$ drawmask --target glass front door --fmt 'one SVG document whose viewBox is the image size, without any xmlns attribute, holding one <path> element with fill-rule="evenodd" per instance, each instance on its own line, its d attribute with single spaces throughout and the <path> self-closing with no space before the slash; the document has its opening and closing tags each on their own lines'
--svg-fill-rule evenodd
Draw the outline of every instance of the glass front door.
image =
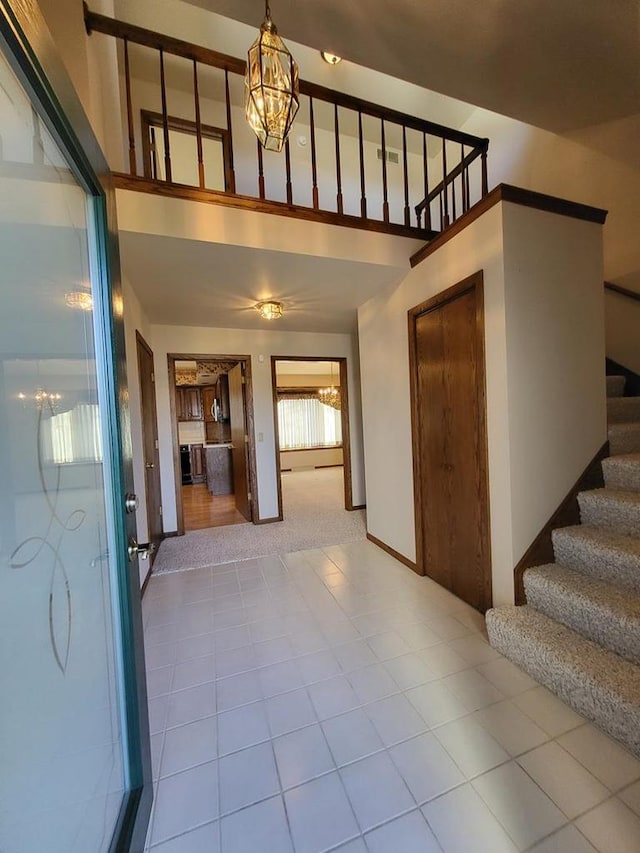
<svg viewBox="0 0 640 853">
<path fill-rule="evenodd" d="M 54 139 L 6 55 L 0 55 L 0 697 L 0 850 L 5 853 L 92 853 L 127 848 L 123 839 L 143 787 L 141 731 L 136 726 L 138 696 L 132 646 L 132 619 L 123 544 L 127 542 L 122 517 L 114 508 L 121 504 L 122 463 L 116 425 L 116 395 L 110 310 L 99 199 L 90 191 L 63 145 Z"/>
</svg>

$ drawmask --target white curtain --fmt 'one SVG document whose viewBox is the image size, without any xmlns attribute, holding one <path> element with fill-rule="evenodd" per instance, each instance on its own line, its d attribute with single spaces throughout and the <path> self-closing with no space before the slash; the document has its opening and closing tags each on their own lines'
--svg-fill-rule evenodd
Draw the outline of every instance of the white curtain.
<svg viewBox="0 0 640 853">
<path fill-rule="evenodd" d="M 284 450 L 326 446 L 337 446 L 342 443 L 341 424 L 341 412 L 321 402 L 315 398 L 288 398 L 278 400 L 278 417 L 280 449 Z"/>
<path fill-rule="evenodd" d="M 79 404 L 69 411 L 53 415 L 44 422 L 42 431 L 43 449 L 43 457 L 46 462 L 57 464 L 65 464 L 77 462 L 101 462 L 103 455 L 98 405 L 94 404 Z"/>
</svg>

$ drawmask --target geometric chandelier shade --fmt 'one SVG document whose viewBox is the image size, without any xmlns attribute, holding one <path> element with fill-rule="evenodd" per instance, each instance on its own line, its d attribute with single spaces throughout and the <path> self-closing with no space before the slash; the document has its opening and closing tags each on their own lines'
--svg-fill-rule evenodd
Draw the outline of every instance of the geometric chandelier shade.
<svg viewBox="0 0 640 853">
<path fill-rule="evenodd" d="M 265 149 L 279 152 L 283 147 L 299 107 L 299 88 L 298 65 L 277 32 L 277 28 L 271 20 L 268 0 L 265 4 L 265 19 L 261 26 L 259 35 L 248 51 L 247 71 L 245 77 L 245 111 L 247 120 Z"/>
</svg>

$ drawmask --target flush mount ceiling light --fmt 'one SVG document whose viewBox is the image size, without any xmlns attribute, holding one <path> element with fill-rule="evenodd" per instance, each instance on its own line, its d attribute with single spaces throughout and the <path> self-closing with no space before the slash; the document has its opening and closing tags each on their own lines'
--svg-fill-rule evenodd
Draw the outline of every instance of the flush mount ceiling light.
<svg viewBox="0 0 640 853">
<path fill-rule="evenodd" d="M 342 57 L 336 55 L 326 51 L 321 51 L 321 55 L 324 61 L 331 65 L 337 65 L 342 61 Z"/>
<path fill-rule="evenodd" d="M 260 34 L 249 50 L 245 80 L 245 111 L 247 120 L 265 149 L 279 152 L 284 145 L 299 107 L 299 90 L 298 65 L 277 32 L 277 28 L 271 19 L 268 0 L 265 3 L 265 18 L 260 29 Z"/>
<path fill-rule="evenodd" d="M 269 320 L 274 320 L 282 317 L 283 311 L 282 303 L 275 301 L 270 300 L 258 302 L 255 307 L 262 318 Z"/>
<path fill-rule="evenodd" d="M 65 304 L 69 307 L 78 310 L 91 311 L 93 307 L 93 299 L 91 293 L 87 291 L 73 291 L 65 294 Z"/>
</svg>

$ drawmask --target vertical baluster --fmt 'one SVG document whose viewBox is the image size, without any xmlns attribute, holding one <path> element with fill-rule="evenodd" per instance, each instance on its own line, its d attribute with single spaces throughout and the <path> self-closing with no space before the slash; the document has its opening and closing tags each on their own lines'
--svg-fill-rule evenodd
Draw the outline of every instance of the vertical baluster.
<svg viewBox="0 0 640 853">
<path fill-rule="evenodd" d="M 285 154 L 286 176 L 286 196 L 288 204 L 292 204 L 293 200 L 291 176 L 291 170 L 290 149 L 289 140 L 287 139 L 285 143 Z"/>
<path fill-rule="evenodd" d="M 317 179 L 317 171 L 316 150 L 313 100 L 310 96 L 309 100 L 310 114 L 311 155 L 312 173 L 312 192 L 313 206 L 316 211 L 319 207 L 319 203 Z"/>
<path fill-rule="evenodd" d="M 483 197 L 488 194 L 488 183 L 487 160 L 487 145 L 485 144 L 483 148 L 481 157 L 482 165 L 482 195 Z"/>
<path fill-rule="evenodd" d="M 157 152 L 156 137 L 156 128 L 151 124 L 149 127 L 150 137 L 151 176 L 153 180 L 158 180 Z"/>
<path fill-rule="evenodd" d="M 456 179 L 454 178 L 451 183 L 452 207 L 452 221 L 455 221 L 457 217 L 456 210 Z"/>
<path fill-rule="evenodd" d="M 447 175 L 446 139 L 443 138 L 442 143 L 442 154 L 443 176 L 443 190 L 442 192 L 444 204 L 444 212 L 443 229 L 447 227 L 450 223 L 449 216 L 449 207 L 447 185 L 446 181 Z"/>
<path fill-rule="evenodd" d="M 259 140 L 256 140 L 257 147 L 258 167 L 258 179 L 259 195 L 260 199 L 265 199 L 265 185 L 264 172 L 263 155 L 262 146 Z"/>
<path fill-rule="evenodd" d="M 229 90 L 229 82 L 228 69 L 225 68 L 225 87 L 226 109 L 227 126 L 229 145 L 229 184 L 228 191 L 235 194 L 236 190 L 234 163 L 233 142 L 231 104 Z"/>
<path fill-rule="evenodd" d="M 170 151 L 169 126 L 168 121 L 167 103 L 165 77 L 164 60 L 164 52 L 161 47 L 159 50 L 160 58 L 161 94 L 162 110 L 163 132 L 164 143 L 165 179 L 167 183 L 172 183 L 172 175 Z"/>
<path fill-rule="evenodd" d="M 367 205 L 366 196 L 365 173 L 364 150 L 363 138 L 362 117 L 361 111 L 358 111 L 359 152 L 360 168 L 361 201 L 361 217 L 365 219 L 367 218 Z"/>
<path fill-rule="evenodd" d="M 427 135 L 423 133 L 423 166 L 424 188 L 424 198 L 427 199 L 429 192 L 428 169 L 428 146 Z M 425 213 L 425 221 L 424 226 L 426 230 L 431 230 L 432 227 L 431 222 L 431 207 L 430 203 L 427 203 L 424 213 Z"/>
<path fill-rule="evenodd" d="M 407 151 L 406 128 L 403 124 L 402 129 L 403 161 L 404 181 L 404 198 L 405 202 L 404 211 L 404 222 L 406 226 L 410 225 L 409 191 L 408 184 L 408 166 Z"/>
<path fill-rule="evenodd" d="M 340 151 L 339 126 L 338 105 L 334 103 L 334 127 L 335 143 L 336 165 L 337 193 L 337 212 L 341 215 L 343 212 L 343 201 L 341 177 L 341 164 Z"/>
<path fill-rule="evenodd" d="M 467 211 L 470 207 L 470 180 L 469 167 L 465 168 L 466 186 L 466 201 Z"/>
<path fill-rule="evenodd" d="M 463 215 L 467 211 L 466 196 L 466 182 L 465 175 L 467 169 L 463 168 L 461 174 L 461 207 Z M 464 163 L 465 151 L 464 144 L 461 144 L 461 163 Z"/>
<path fill-rule="evenodd" d="M 135 141 L 133 115 L 131 89 L 130 67 L 129 62 L 128 41 L 126 38 L 123 40 L 124 48 L 125 84 L 127 112 L 128 138 L 129 150 L 129 166 L 131 175 L 137 175 L 137 169 L 135 149 Z"/>
<path fill-rule="evenodd" d="M 203 156 L 203 150 L 202 131 L 198 84 L 197 63 L 195 59 L 193 61 L 193 76 L 194 94 L 195 110 L 196 132 L 198 167 L 199 183 L 200 188 L 205 188 L 205 172 Z"/>
<path fill-rule="evenodd" d="M 387 173 L 386 149 L 385 132 L 385 126 L 384 119 L 381 119 L 381 133 L 382 155 L 382 168 L 383 190 L 383 219 L 387 224 L 389 221 L 389 211 L 388 196 Z"/>
<path fill-rule="evenodd" d="M 441 189 L 438 197 L 439 199 L 440 224 L 441 232 L 445 229 L 444 217 L 443 198 L 443 194 Z"/>
</svg>

